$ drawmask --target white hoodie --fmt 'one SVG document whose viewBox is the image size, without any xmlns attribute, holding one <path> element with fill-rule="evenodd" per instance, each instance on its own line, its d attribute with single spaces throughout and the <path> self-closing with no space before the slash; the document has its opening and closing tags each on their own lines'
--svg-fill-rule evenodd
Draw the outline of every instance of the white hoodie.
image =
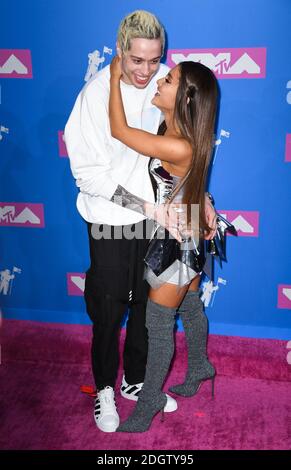
<svg viewBox="0 0 291 470">
<path fill-rule="evenodd" d="M 151 183 L 148 173 L 148 164 L 149 158 L 141 155 L 126 146 L 111 136 L 108 112 L 108 106 L 110 86 L 110 66 L 107 66 L 95 75 L 84 87 L 78 96 L 75 104 L 65 128 L 65 140 L 69 156 L 72 173 L 80 190 L 77 200 L 77 208 L 82 216 L 87 222 L 112 225 L 124 225 L 136 223 L 144 219 L 142 215 L 113 203 L 110 200 L 119 184 L 124 187 L 130 192 L 150 202 L 155 202 Z M 152 79 L 146 88 L 138 89 L 132 85 L 128 85 L 121 81 L 121 92 L 128 125 L 137 128 L 156 133 L 161 121 L 161 112 L 150 103 L 157 89 L 156 79 L 166 76 L 169 70 L 167 66 L 161 64 L 158 72 Z"/>
</svg>

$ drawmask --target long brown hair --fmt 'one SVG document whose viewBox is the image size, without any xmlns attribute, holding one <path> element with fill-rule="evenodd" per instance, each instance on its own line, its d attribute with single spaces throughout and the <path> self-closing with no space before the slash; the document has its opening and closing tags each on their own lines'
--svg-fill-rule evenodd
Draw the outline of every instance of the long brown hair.
<svg viewBox="0 0 291 470">
<path fill-rule="evenodd" d="M 205 214 L 205 194 L 208 170 L 213 148 L 213 142 L 218 92 L 218 86 L 217 81 L 212 71 L 201 63 L 189 61 L 184 61 L 179 64 L 180 73 L 179 84 L 177 92 L 174 113 L 174 118 L 182 136 L 189 141 L 193 149 L 193 154 L 191 164 L 187 173 L 179 185 L 173 193 L 172 199 L 179 190 L 183 187 L 183 203 L 188 204 L 188 220 L 190 220 L 191 208 L 191 204 L 199 204 L 199 222 L 200 230 L 209 233 L 210 229 L 206 221 Z"/>
</svg>

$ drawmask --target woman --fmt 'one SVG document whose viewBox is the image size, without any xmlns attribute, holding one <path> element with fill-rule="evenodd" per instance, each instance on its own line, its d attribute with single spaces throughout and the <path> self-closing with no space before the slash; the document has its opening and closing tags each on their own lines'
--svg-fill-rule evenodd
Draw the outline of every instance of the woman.
<svg viewBox="0 0 291 470">
<path fill-rule="evenodd" d="M 166 396 L 161 390 L 174 353 L 173 332 L 176 311 L 180 304 L 184 305 L 185 320 L 188 318 L 188 338 L 186 333 L 188 346 L 195 338 L 195 331 L 191 330 L 191 297 L 197 296 L 198 279 L 204 263 L 203 240 L 211 237 L 211 228 L 207 224 L 205 217 L 205 187 L 212 150 L 218 88 L 215 76 L 209 69 L 200 63 L 184 62 L 173 68 L 165 78 L 158 80 L 158 91 L 151 102 L 163 112 L 165 119 L 165 135 L 155 135 L 128 126 L 125 118 L 120 89 L 121 70 L 119 57 L 114 57 L 111 67 L 109 112 L 112 136 L 141 154 L 152 156 L 149 171 L 158 189 L 158 200 L 159 204 L 168 200 L 171 208 L 178 208 L 174 204 L 182 202 L 187 208 L 184 220 L 178 222 L 180 244 L 167 233 L 162 241 L 157 227 L 156 237 L 150 244 L 148 253 L 145 260 L 147 265 L 146 277 L 151 286 L 147 307 L 146 324 L 148 330 L 149 344 L 145 381 L 134 412 L 117 430 L 124 432 L 142 432 L 148 429 L 155 414 L 163 409 L 166 403 Z M 205 356 L 199 372 L 193 370 L 197 352 L 189 350 L 188 371 L 185 383 L 173 389 L 176 393 L 189 396 L 194 394 L 202 380 L 214 377 L 216 371 Z M 120 199 L 120 203 L 125 206 L 134 203 L 136 209 L 151 217 L 152 206 L 134 197 L 120 186 L 120 191 L 115 193 Z M 191 220 L 191 207 L 195 204 L 199 204 L 199 235 L 197 244 L 197 223 Z M 206 319 L 201 327 L 207 328 Z M 171 233 L 178 229 L 171 227 Z"/>
</svg>

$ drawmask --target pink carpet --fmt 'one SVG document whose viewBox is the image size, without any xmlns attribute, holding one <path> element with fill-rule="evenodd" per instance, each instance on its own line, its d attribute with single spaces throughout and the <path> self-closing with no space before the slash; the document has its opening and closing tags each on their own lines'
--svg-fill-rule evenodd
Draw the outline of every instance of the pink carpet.
<svg viewBox="0 0 291 470">
<path fill-rule="evenodd" d="M 93 419 L 93 399 L 81 393 L 79 388 L 83 384 L 93 385 L 89 360 L 91 328 L 87 326 L 41 323 L 26 321 L 6 320 L 2 326 L 1 416 L 0 449 L 62 449 L 123 450 L 127 449 L 188 450 L 201 449 L 218 450 L 264 450 L 291 449 L 291 367 L 286 360 L 286 341 L 254 339 L 209 335 L 209 355 L 218 372 L 215 385 L 215 399 L 211 401 L 211 384 L 206 382 L 197 395 L 191 398 L 178 398 L 179 409 L 174 413 L 166 414 L 163 424 L 156 415 L 149 431 L 142 434 L 102 433 L 97 429 Z M 183 334 L 176 334 L 177 351 L 175 361 L 165 387 L 181 381 L 184 375 L 186 355 Z M 133 402 L 123 399 L 117 392 L 117 402 L 122 420 L 126 418 L 134 406 Z M 120 368 L 118 380 L 119 386 L 122 372 Z"/>
</svg>

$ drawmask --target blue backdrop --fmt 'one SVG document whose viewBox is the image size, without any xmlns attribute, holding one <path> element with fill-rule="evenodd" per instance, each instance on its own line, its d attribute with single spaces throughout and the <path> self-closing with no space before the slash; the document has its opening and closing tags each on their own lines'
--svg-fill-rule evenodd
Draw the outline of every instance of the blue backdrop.
<svg viewBox="0 0 291 470">
<path fill-rule="evenodd" d="M 1 172 L 0 205 L 1 276 L 0 297 L 3 317 L 71 323 L 88 323 L 83 297 L 84 275 L 89 263 L 86 228 L 75 207 L 77 191 L 70 170 L 62 132 L 88 68 L 88 54 L 97 51 L 105 60 L 94 65 L 94 55 L 90 70 L 103 67 L 111 61 L 110 48 L 114 53 L 117 28 L 122 17 L 134 9 L 141 8 L 154 12 L 165 25 L 168 36 L 168 64 L 176 63 L 184 58 L 203 61 L 215 70 L 221 87 L 221 105 L 210 189 L 215 197 L 217 209 L 226 215 L 238 228 L 239 237 L 228 237 L 228 263 L 216 268 L 214 283 L 203 282 L 203 295 L 210 323 L 210 332 L 255 337 L 291 339 L 290 211 L 291 135 L 291 73 L 290 69 L 291 39 L 290 19 L 291 5 L 290 0 L 186 0 L 182 2 L 158 0 L 139 1 L 53 0 L 1 0 L 0 81 L 0 168 Z"/>
</svg>

